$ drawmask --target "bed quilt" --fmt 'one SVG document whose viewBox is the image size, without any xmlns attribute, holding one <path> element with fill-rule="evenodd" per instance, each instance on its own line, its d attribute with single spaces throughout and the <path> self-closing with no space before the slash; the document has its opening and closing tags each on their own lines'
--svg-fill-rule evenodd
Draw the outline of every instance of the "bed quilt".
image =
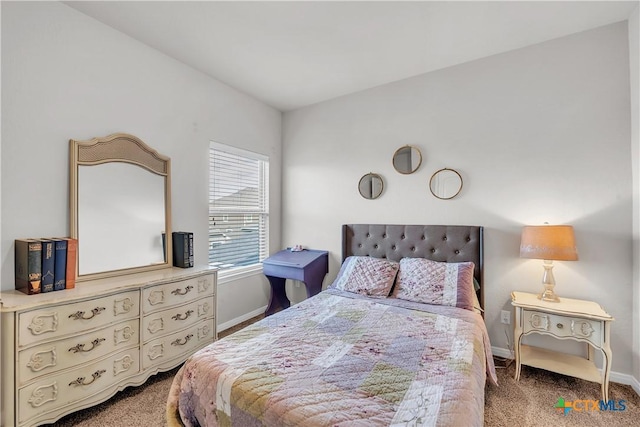
<svg viewBox="0 0 640 427">
<path fill-rule="evenodd" d="M 174 379 L 167 406 L 168 422 L 190 426 L 450 426 L 483 425 L 484 391 L 487 374 L 490 381 L 496 382 L 489 342 L 483 320 L 478 314 L 464 309 L 426 305 L 391 298 L 375 299 L 331 289 L 252 325 L 195 353 L 183 366 Z"/>
</svg>

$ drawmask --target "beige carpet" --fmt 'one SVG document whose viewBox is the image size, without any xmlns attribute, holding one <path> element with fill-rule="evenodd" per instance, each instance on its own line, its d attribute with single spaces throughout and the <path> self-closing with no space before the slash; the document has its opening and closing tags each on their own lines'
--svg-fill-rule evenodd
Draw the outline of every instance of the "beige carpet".
<svg viewBox="0 0 640 427">
<path fill-rule="evenodd" d="M 522 366 L 520 382 L 513 380 L 514 363 L 508 369 L 498 369 L 499 387 L 487 386 L 485 397 L 485 426 L 498 427 L 530 426 L 535 427 L 620 427 L 640 425 L 640 398 L 630 386 L 610 382 L 609 398 L 616 401 L 625 400 L 626 409 L 622 411 L 586 411 L 578 412 L 572 409 L 565 415 L 554 407 L 560 398 L 564 398 L 565 402 L 573 402 L 577 400 L 600 400 L 600 385 L 598 384 L 538 369 Z"/>
<path fill-rule="evenodd" d="M 500 387 L 488 386 L 485 398 L 485 426 L 496 427 L 530 426 L 535 427 L 577 427 L 600 426 L 613 427 L 636 426 L 640 424 L 640 398 L 629 386 L 611 383 L 610 397 L 616 400 L 625 399 L 626 410 L 617 412 L 581 412 L 571 411 L 565 416 L 553 407 L 561 396 L 567 401 L 587 399 L 598 399 L 600 385 L 530 368 L 524 367 L 520 383 L 513 380 L 513 366 L 505 370 L 498 370 Z M 164 406 L 171 381 L 176 369 L 151 378 L 144 386 L 126 389 L 107 402 L 92 408 L 74 413 L 49 426 L 61 427 L 66 426 L 91 427 L 166 426 Z"/>
<path fill-rule="evenodd" d="M 561 397 L 567 401 L 600 399 L 600 388 L 598 384 L 572 378 L 538 369 L 523 367 L 520 382 L 513 380 L 514 364 L 508 368 L 497 370 L 500 386 L 487 386 L 485 397 L 485 426 L 494 427 L 518 427 L 522 426 L 539 427 L 620 427 L 640 425 L 640 398 L 631 387 L 615 383 L 610 384 L 610 398 L 616 401 L 625 400 L 626 410 L 613 412 L 591 411 L 578 412 L 574 410 L 565 415 L 553 407 Z M 129 427 L 160 427 L 166 425 L 165 412 L 165 403 L 172 380 L 177 369 L 154 376 L 145 385 L 135 388 L 127 388 L 103 404 L 67 416 L 48 427 Z M 226 335 L 251 322 L 249 321 L 219 335 Z"/>
</svg>

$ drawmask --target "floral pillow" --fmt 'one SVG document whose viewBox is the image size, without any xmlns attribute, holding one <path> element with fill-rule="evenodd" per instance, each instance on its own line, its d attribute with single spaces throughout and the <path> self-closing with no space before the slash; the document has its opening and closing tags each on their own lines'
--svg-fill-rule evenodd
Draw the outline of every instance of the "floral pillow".
<svg viewBox="0 0 640 427">
<path fill-rule="evenodd" d="M 351 256 L 346 258 L 340 270 L 336 279 L 331 286 L 332 288 L 369 296 L 382 297 L 387 297 L 392 287 L 399 268 L 399 263 L 395 261 L 365 256 Z"/>
<path fill-rule="evenodd" d="M 453 306 L 473 310 L 475 294 L 473 280 L 474 262 L 450 263 L 438 262 L 422 258 L 402 258 L 400 264 L 397 283 L 392 296 L 401 299 L 437 305 Z"/>
</svg>

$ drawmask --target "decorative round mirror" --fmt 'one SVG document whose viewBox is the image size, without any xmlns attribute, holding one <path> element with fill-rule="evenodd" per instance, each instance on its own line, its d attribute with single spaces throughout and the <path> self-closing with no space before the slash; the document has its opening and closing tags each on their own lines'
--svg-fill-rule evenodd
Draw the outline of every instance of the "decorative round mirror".
<svg viewBox="0 0 640 427">
<path fill-rule="evenodd" d="M 420 150 L 416 147 L 407 144 L 406 146 L 402 147 L 395 151 L 392 161 L 396 171 L 402 174 L 410 174 L 418 170 L 422 161 L 422 156 Z"/>
<path fill-rule="evenodd" d="M 358 187 L 359 192 L 363 198 L 371 200 L 379 197 L 382 193 L 384 186 L 383 178 L 379 175 L 374 173 L 368 173 L 361 178 L 359 182 Z"/>
<path fill-rule="evenodd" d="M 444 168 L 435 172 L 430 179 L 429 185 L 431 193 L 437 198 L 445 200 L 451 199 L 459 194 L 463 186 L 463 181 L 461 175 L 453 169 Z"/>
</svg>

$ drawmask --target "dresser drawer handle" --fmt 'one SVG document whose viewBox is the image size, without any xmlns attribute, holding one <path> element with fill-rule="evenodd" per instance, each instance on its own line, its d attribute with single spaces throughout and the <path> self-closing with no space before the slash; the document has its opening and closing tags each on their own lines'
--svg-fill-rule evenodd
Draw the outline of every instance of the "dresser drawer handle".
<svg viewBox="0 0 640 427">
<path fill-rule="evenodd" d="M 183 341 L 180 339 L 179 338 L 170 343 L 172 344 L 170 345 L 179 346 L 177 345 L 183 346 L 181 345 L 186 345 L 193 336 L 193 334 L 190 334 L 186 336 Z"/>
<path fill-rule="evenodd" d="M 564 325 L 561 323 L 559 323 L 555 326 L 559 329 L 563 329 Z"/>
<path fill-rule="evenodd" d="M 104 338 L 97 338 L 91 342 L 92 346 L 92 347 L 88 349 L 84 349 L 85 345 L 86 344 L 78 344 L 67 351 L 70 351 L 75 353 L 82 352 L 89 352 L 96 348 L 98 346 L 104 341 L 107 340 Z"/>
<path fill-rule="evenodd" d="M 70 383 L 69 382 L 69 386 L 79 386 L 81 385 L 86 386 L 91 384 L 97 379 L 101 377 L 106 371 L 107 370 L 98 370 L 92 374 L 92 378 L 89 382 L 85 382 L 85 377 L 80 377 Z"/>
<path fill-rule="evenodd" d="M 188 310 L 184 315 L 180 314 L 180 313 L 173 316 L 172 315 L 172 319 L 177 320 L 184 320 L 188 319 L 193 312 L 193 310 Z"/>
<path fill-rule="evenodd" d="M 171 293 L 175 295 L 185 295 L 193 289 L 193 286 L 189 285 L 184 288 L 184 291 L 183 291 L 179 289 L 173 290 Z"/>
<path fill-rule="evenodd" d="M 72 318 L 74 320 L 89 320 L 99 314 L 107 308 L 104 307 L 97 307 L 93 309 L 92 308 L 91 315 L 87 317 L 84 316 L 85 312 L 83 311 L 78 311 L 68 316 L 68 318 Z"/>
</svg>

